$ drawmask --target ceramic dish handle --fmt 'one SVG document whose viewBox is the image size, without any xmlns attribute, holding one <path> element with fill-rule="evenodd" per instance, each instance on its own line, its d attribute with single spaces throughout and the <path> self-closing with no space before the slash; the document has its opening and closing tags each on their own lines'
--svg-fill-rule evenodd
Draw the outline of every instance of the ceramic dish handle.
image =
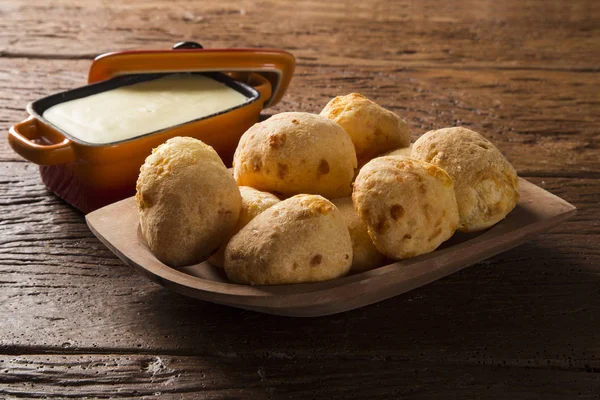
<svg viewBox="0 0 600 400">
<path fill-rule="evenodd" d="M 10 128 L 8 136 L 8 140 L 10 145 L 14 151 L 27 160 L 39 165 L 53 165 L 64 164 L 75 161 L 75 154 L 70 140 L 61 136 L 63 140 L 59 143 L 47 144 L 42 144 L 43 137 L 36 119 L 32 117 L 17 124 Z"/>
</svg>

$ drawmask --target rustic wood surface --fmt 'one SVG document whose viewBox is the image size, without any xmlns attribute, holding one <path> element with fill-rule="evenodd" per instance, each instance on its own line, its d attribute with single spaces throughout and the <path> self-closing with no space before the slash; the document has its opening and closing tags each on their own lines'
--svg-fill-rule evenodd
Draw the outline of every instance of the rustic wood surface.
<svg viewBox="0 0 600 400">
<path fill-rule="evenodd" d="M 0 350 L 0 398 L 87 398 L 126 397 L 283 399 L 288 398 L 368 398 L 595 399 L 600 397 L 600 111 L 600 7 L 596 1 L 370 1 L 355 2 L 209 1 L 197 2 L 166 0 L 103 2 L 3 0 L 0 4 Z M 171 293 L 135 274 L 95 239 L 86 226 L 83 216 L 45 190 L 35 167 L 12 153 L 5 140 L 7 128 L 26 117 L 25 104 L 44 95 L 84 84 L 91 57 L 119 49 L 163 48 L 190 38 L 210 47 L 258 46 L 286 48 L 298 57 L 297 72 L 285 100 L 267 114 L 290 110 L 318 111 L 331 96 L 358 90 L 403 116 L 411 125 L 414 138 L 433 127 L 461 124 L 483 132 L 508 156 L 521 176 L 578 206 L 577 216 L 533 241 L 432 284 L 378 304 L 342 314 L 312 319 L 274 317 L 196 301 Z"/>
</svg>

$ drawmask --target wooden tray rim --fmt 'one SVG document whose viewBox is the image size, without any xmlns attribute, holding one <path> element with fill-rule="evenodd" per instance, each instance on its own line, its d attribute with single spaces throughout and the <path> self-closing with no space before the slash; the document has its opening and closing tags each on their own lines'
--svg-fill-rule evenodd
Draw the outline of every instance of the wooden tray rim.
<svg viewBox="0 0 600 400">
<path fill-rule="evenodd" d="M 521 190 L 542 192 L 562 210 L 546 216 L 540 221 L 503 232 L 502 222 L 479 235 L 462 243 L 427 254 L 387 265 L 368 271 L 324 282 L 288 285 L 266 286 L 250 286 L 210 280 L 188 274 L 170 267 L 156 260 L 143 266 L 122 251 L 95 229 L 95 217 L 107 208 L 134 202 L 133 197 L 123 200 L 91 213 L 85 217 L 91 231 L 114 253 L 126 263 L 156 282 L 179 293 L 200 299 L 238 307 L 270 312 L 260 308 L 266 307 L 273 310 L 300 309 L 308 307 L 319 308 L 340 300 L 340 297 L 357 298 L 368 294 L 369 287 L 376 286 L 379 293 L 372 301 L 350 301 L 346 309 L 357 308 L 352 305 L 359 302 L 364 306 L 405 292 L 444 277 L 485 259 L 523 243 L 535 235 L 567 219 L 576 213 L 576 208 L 568 202 L 521 178 L 520 180 Z M 536 204 L 531 208 L 543 214 L 544 203 Z M 478 247 L 477 256 L 473 257 L 473 251 L 465 252 L 463 249 Z M 340 291 L 350 293 L 341 297 Z M 449 263 L 445 260 L 451 257 L 453 261 Z M 281 293 L 282 291 L 295 292 L 297 293 Z M 145 247 L 145 243 L 136 245 Z"/>
</svg>

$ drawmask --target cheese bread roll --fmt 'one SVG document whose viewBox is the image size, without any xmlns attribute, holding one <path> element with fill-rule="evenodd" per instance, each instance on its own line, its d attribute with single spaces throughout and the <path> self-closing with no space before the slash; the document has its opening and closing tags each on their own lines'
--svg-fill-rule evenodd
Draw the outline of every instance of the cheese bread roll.
<svg viewBox="0 0 600 400">
<path fill-rule="evenodd" d="M 490 227 L 504 218 L 516 205 L 519 199 L 518 184 L 518 178 L 515 170 L 494 145 L 477 132 L 461 127 L 456 127 L 430 131 L 421 136 L 414 144 L 411 151 L 411 157 L 431 163 L 445 170 L 453 180 L 459 206 L 460 220 L 459 231 L 479 231 Z"/>
<path fill-rule="evenodd" d="M 337 208 L 329 200 L 317 195 L 296 195 L 271 207 L 253 219 L 232 238 L 226 248 L 225 255 L 225 271 L 230 280 L 236 283 L 256 285 L 269 285 L 323 281 L 341 277 L 349 272 L 352 262 L 352 244 L 348 230 Z"/>
<path fill-rule="evenodd" d="M 243 134 L 235 153 L 233 162 L 234 176 L 239 186 L 250 186 L 260 190 L 280 194 L 285 197 L 303 193 L 312 194 L 319 194 L 329 198 L 348 196 L 351 192 L 351 184 L 357 164 L 355 151 L 350 138 L 340 126 L 328 119 L 315 114 L 296 112 L 289 112 L 276 115 L 260 123 L 256 124 Z"/>
<path fill-rule="evenodd" d="M 141 232 L 150 249 L 159 260 L 170 266 L 176 267 L 190 265 L 204 260 L 218 248 L 229 236 L 238 219 L 241 207 L 241 196 L 238 187 L 219 156 L 213 148 L 196 139 L 185 137 L 175 137 L 154 149 L 141 168 L 136 187 L 136 200 L 140 218 Z"/>
<path fill-rule="evenodd" d="M 352 197 L 354 205 L 359 215 L 367 226 L 369 234 L 378 250 L 392 259 L 403 259 L 433 251 L 443 242 L 452 236 L 458 225 L 459 217 L 452 179 L 441 169 L 425 162 L 400 156 L 384 156 L 372 160 L 362 168 L 356 180 Z"/>
<path fill-rule="evenodd" d="M 371 159 L 377 156 L 398 148 L 404 148 L 410 146 L 410 134 L 408 126 L 398 115 L 380 106 L 362 95 L 355 93 L 333 98 L 319 114 L 337 122 L 349 135 L 355 147 L 359 166 L 363 165 Z"/>
</svg>

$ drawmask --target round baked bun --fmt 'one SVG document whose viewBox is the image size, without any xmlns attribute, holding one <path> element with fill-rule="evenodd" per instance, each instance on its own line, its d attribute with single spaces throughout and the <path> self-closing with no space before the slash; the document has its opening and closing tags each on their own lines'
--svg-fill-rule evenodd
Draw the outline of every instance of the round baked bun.
<svg viewBox="0 0 600 400">
<path fill-rule="evenodd" d="M 408 147 L 399 148 L 391 151 L 385 154 L 385 155 L 396 156 L 401 156 L 410 157 L 412 145 Z"/>
<path fill-rule="evenodd" d="M 430 131 L 421 136 L 414 144 L 411 151 L 411 157 L 431 163 L 445 170 L 453 180 L 460 213 L 460 225 L 458 229 L 462 231 L 478 231 L 488 228 L 503 219 L 516 205 L 519 199 L 518 186 L 518 178 L 515 170 L 494 145 L 477 132 L 461 127 L 454 127 Z"/>
<path fill-rule="evenodd" d="M 263 192 L 247 186 L 240 186 L 239 188 L 242 198 L 241 209 L 238 220 L 226 241 L 221 245 L 216 253 L 209 257 L 209 261 L 216 266 L 223 267 L 224 261 L 224 254 L 227 243 L 237 232 L 246 225 L 254 218 L 261 213 L 272 206 L 280 202 L 280 199 L 271 193 Z"/>
<path fill-rule="evenodd" d="M 376 268 L 384 264 L 386 257 L 378 251 L 368 233 L 366 224 L 361 220 L 356 211 L 350 197 L 334 199 L 331 201 L 339 210 L 348 228 L 352 242 L 353 254 L 353 259 L 351 268 L 351 272 L 360 272 Z"/>
<path fill-rule="evenodd" d="M 136 199 L 140 217 L 141 232 L 150 249 L 159 260 L 172 267 L 190 265 L 204 260 L 211 254 L 226 240 L 237 221 L 241 206 L 241 196 L 238 187 L 220 158 L 213 148 L 196 139 L 185 137 L 175 137 L 154 149 L 141 168 L 136 187 L 137 191 Z"/>
<path fill-rule="evenodd" d="M 383 156 L 372 160 L 362 168 L 355 182 L 352 198 L 355 207 L 360 217 L 367 226 L 369 234 L 378 250 L 392 259 L 404 259 L 433 251 L 443 242 L 452 236 L 459 223 L 458 208 L 451 178 L 441 169 L 425 162 L 400 156 Z"/>
<path fill-rule="evenodd" d="M 359 166 L 364 164 L 372 158 L 398 148 L 408 147 L 410 143 L 410 134 L 408 126 L 398 115 L 382 107 L 360 94 L 352 93 L 347 95 L 334 97 L 319 114 L 334 121 L 343 127 L 350 137 L 355 147 Z"/>
<path fill-rule="evenodd" d="M 348 230 L 337 208 L 329 201 L 319 195 L 296 195 L 271 207 L 253 219 L 232 238 L 226 248 L 225 255 L 225 271 L 230 280 L 236 283 L 256 285 L 269 285 L 324 281 L 340 277 L 348 273 L 352 262 L 352 244 Z"/>
<path fill-rule="evenodd" d="M 235 153 L 233 162 L 234 176 L 239 186 L 250 186 L 260 190 L 280 194 L 286 197 L 300 193 L 319 194 L 329 198 L 348 196 L 351 192 L 351 184 L 357 164 L 354 148 L 349 137 L 340 126 L 328 119 L 315 114 L 296 112 L 288 112 L 276 115 L 260 123 L 256 124 L 243 134 Z"/>
<path fill-rule="evenodd" d="M 410 145 L 409 147 L 399 148 L 391 151 L 380 156 L 398 155 L 408 157 L 410 157 L 411 147 Z M 362 166 L 358 166 L 360 167 L 355 171 L 355 178 L 361 170 L 359 169 L 363 167 Z"/>
</svg>

